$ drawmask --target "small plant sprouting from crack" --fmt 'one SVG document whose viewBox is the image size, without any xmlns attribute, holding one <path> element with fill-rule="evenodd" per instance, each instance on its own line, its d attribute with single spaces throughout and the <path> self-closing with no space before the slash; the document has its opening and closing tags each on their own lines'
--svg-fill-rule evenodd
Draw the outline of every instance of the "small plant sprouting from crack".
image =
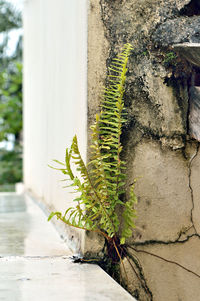
<svg viewBox="0 0 200 301">
<path fill-rule="evenodd" d="M 120 139 L 122 131 L 122 126 L 125 121 L 126 114 L 124 108 L 124 103 L 123 99 L 127 68 L 128 59 L 132 49 L 131 44 L 125 44 L 123 50 L 113 62 L 109 68 L 110 72 L 109 76 L 109 83 L 105 90 L 104 97 L 101 104 L 101 113 L 96 115 L 96 121 L 91 127 L 92 132 L 91 155 L 90 162 L 86 165 L 83 160 L 80 153 L 76 136 L 74 136 L 70 149 L 66 149 L 65 164 L 55 160 L 54 161 L 63 166 L 57 169 L 67 176 L 71 183 L 68 187 L 73 187 L 75 191 L 80 195 L 73 200 L 77 204 L 76 207 L 69 207 L 63 216 L 61 212 L 52 212 L 49 217 L 49 221 L 54 216 L 73 227 L 100 233 L 110 242 L 114 245 L 120 240 L 120 244 L 124 244 L 126 239 L 131 237 L 133 229 L 135 227 L 134 220 L 136 216 L 133 206 L 137 201 L 134 191 L 134 184 L 130 186 L 129 198 L 126 202 L 122 202 L 122 196 L 125 191 L 125 162 L 121 160 L 122 145 Z M 123 223 L 122 230 L 119 237 L 119 230 L 120 220 L 116 210 L 119 206 L 123 207 Z M 74 174 L 71 167 L 72 159 L 77 169 L 77 174 Z"/>
<path fill-rule="evenodd" d="M 175 52 L 174 51 L 170 51 L 166 53 L 165 56 L 164 60 L 163 62 L 165 67 L 167 67 L 176 66 L 177 64 L 177 56 Z"/>
<path fill-rule="evenodd" d="M 105 89 L 104 97 L 101 103 L 101 113 L 96 115 L 96 121 L 91 127 L 91 154 L 89 163 L 85 164 L 81 156 L 78 145 L 77 137 L 74 136 L 71 147 L 66 149 L 65 163 L 55 160 L 53 161 L 57 163 L 62 167 L 53 168 L 61 172 L 68 178 L 65 179 L 71 183 L 65 187 L 72 187 L 78 195 L 74 200 L 76 206 L 67 208 L 64 214 L 60 212 L 52 212 L 47 220 L 51 220 L 55 216 L 67 225 L 80 229 L 96 232 L 100 234 L 105 238 L 107 246 L 107 255 L 113 264 L 117 264 L 121 263 L 126 277 L 128 279 L 125 267 L 123 263 L 123 258 L 126 257 L 132 269 L 149 298 L 153 300 L 152 294 L 146 283 L 142 269 L 136 254 L 133 258 L 128 252 L 128 247 L 132 248 L 135 252 L 142 252 L 176 265 L 200 278 L 200 276 L 179 264 L 152 253 L 146 251 L 138 250 L 134 245 L 129 247 L 126 243 L 127 238 L 131 237 L 135 224 L 136 212 L 134 208 L 137 200 L 134 190 L 135 181 L 130 187 L 128 200 L 122 201 L 125 194 L 125 167 L 126 163 L 121 158 L 122 147 L 121 140 L 122 127 L 126 120 L 126 115 L 123 98 L 124 93 L 128 59 L 132 50 L 131 44 L 126 44 L 121 52 L 113 61 L 109 69 L 110 73 L 108 76 L 108 85 Z M 120 228 L 120 213 L 123 209 L 121 231 Z M 82 258 L 81 262 L 90 262 L 95 260 Z M 71 166 L 73 162 L 78 173 L 74 173 Z M 135 268 L 131 261 L 135 262 Z"/>
<path fill-rule="evenodd" d="M 91 137 L 91 154 L 89 163 L 86 165 L 82 159 L 78 145 L 77 138 L 75 135 L 70 149 L 66 149 L 65 163 L 55 160 L 54 161 L 62 166 L 59 168 L 55 168 L 63 173 L 71 183 L 66 187 L 72 187 L 80 195 L 74 199 L 76 206 L 67 208 L 66 213 L 56 212 L 52 212 L 49 217 L 48 221 L 55 216 L 64 223 L 75 228 L 97 232 L 104 236 L 107 242 L 108 248 L 114 250 L 119 261 L 123 263 L 122 258 L 122 254 L 120 250 L 125 243 L 126 239 L 132 236 L 132 232 L 135 227 L 134 219 L 136 218 L 136 212 L 134 208 L 137 200 L 134 190 L 134 183 L 130 186 L 129 195 L 129 199 L 123 202 L 122 197 L 125 192 L 125 163 L 121 158 L 122 147 L 121 140 L 122 127 L 126 120 L 126 115 L 123 98 L 124 93 L 128 59 L 130 55 L 132 48 L 131 44 L 126 44 L 121 52 L 113 61 L 109 69 L 110 73 L 108 76 L 108 86 L 105 88 L 104 97 L 101 103 L 101 113 L 96 115 L 96 121 L 91 127 L 92 132 Z M 118 208 L 123 208 L 123 223 L 120 231 L 120 215 Z M 77 169 L 77 175 L 72 171 L 71 164 L 72 159 Z M 113 252 L 108 252 L 112 260 Z"/>
</svg>

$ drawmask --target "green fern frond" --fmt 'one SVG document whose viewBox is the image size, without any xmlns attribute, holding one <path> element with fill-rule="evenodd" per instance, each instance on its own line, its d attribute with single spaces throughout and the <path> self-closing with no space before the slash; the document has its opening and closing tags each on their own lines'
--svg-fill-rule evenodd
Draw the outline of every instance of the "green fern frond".
<svg viewBox="0 0 200 301">
<path fill-rule="evenodd" d="M 78 228 L 99 232 L 109 239 L 115 236 L 119 230 L 120 220 L 115 207 L 120 205 L 124 207 L 121 243 L 124 243 L 126 238 L 131 237 L 134 224 L 135 212 L 133 208 L 136 202 L 136 198 L 133 190 L 134 186 L 131 187 L 130 194 L 130 199 L 124 203 L 122 201 L 122 196 L 125 192 L 125 162 L 121 159 L 122 145 L 120 139 L 123 125 L 126 121 L 123 97 L 124 93 L 128 59 L 132 48 L 130 44 L 126 44 L 121 53 L 113 61 L 109 69 L 110 73 L 108 76 L 108 85 L 104 90 L 104 96 L 101 103 L 101 113 L 96 115 L 96 121 L 91 127 L 91 154 L 89 162 L 87 166 L 82 159 L 78 145 L 77 138 L 75 135 L 70 149 L 66 149 L 65 164 L 56 160 L 53 161 L 61 165 L 60 171 L 67 176 L 71 183 L 70 185 L 78 194 L 74 200 L 78 206 L 68 208 L 63 216 L 60 212 L 51 213 L 49 219 L 55 216 L 68 225 Z M 74 174 L 71 168 L 71 163 L 75 164 L 78 176 Z"/>
<path fill-rule="evenodd" d="M 134 191 L 135 183 L 134 183 L 131 185 L 130 192 L 129 200 L 125 203 L 125 208 L 122 215 L 123 219 L 123 224 L 121 236 L 120 241 L 121 244 L 124 244 L 127 238 L 131 237 L 132 235 L 132 231 L 135 227 L 135 225 L 134 220 L 137 218 L 136 211 L 134 208 L 134 207 L 137 203 L 137 198 Z"/>
<path fill-rule="evenodd" d="M 123 116 L 124 108 L 123 96 L 125 90 L 124 85 L 126 77 L 127 67 L 128 58 L 133 47 L 129 44 L 126 44 L 121 54 L 115 59 L 113 63 L 109 69 L 113 73 L 109 75 L 110 77 L 108 86 L 105 90 L 105 94 L 104 98 L 101 103 L 102 111 L 100 115 L 99 135 L 100 139 L 99 143 L 102 147 L 103 151 L 101 152 L 106 153 L 105 147 L 109 147 L 112 151 L 112 156 L 103 159 L 103 163 L 110 164 L 109 169 L 106 169 L 106 177 L 108 181 L 109 185 L 109 189 L 112 197 L 115 201 L 115 205 L 119 202 L 122 190 L 118 188 L 120 188 L 121 183 L 125 176 L 122 170 L 124 169 L 124 165 L 121 160 L 120 155 L 122 150 L 122 146 L 120 140 L 121 135 L 122 131 L 122 124 L 126 121 Z M 114 196 L 113 193 L 113 187 L 114 189 Z"/>
</svg>

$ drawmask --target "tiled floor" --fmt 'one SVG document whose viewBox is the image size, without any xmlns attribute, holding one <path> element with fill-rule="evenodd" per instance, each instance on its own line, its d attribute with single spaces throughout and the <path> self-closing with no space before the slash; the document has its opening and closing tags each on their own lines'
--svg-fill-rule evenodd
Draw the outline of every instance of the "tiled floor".
<svg viewBox="0 0 200 301">
<path fill-rule="evenodd" d="M 63 242 L 57 233 L 52 224 L 47 222 L 47 218 L 40 208 L 34 203 L 22 196 L 14 194 L 6 194 L 0 193 L 0 301 L 56 301 L 60 300 L 65 301 L 105 301 L 109 300 L 122 301 L 135 300 L 98 266 L 90 264 L 78 264 L 73 262 L 70 258 L 71 252 Z"/>
</svg>

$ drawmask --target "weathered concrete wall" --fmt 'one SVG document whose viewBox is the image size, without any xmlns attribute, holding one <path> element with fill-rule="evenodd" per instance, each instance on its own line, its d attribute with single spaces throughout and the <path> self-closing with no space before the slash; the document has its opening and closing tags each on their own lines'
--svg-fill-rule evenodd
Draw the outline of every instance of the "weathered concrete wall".
<svg viewBox="0 0 200 301">
<path fill-rule="evenodd" d="M 129 242 L 135 248 L 153 253 L 180 264 L 200 275 L 200 186 L 199 182 L 200 164 L 200 154 L 198 142 L 188 136 L 188 109 L 189 91 L 193 66 L 182 57 L 174 53 L 171 47 L 174 43 L 193 42 L 200 42 L 200 8 L 197 1 L 183 0 L 115 0 L 91 0 L 89 18 L 89 59 L 88 80 L 89 92 L 88 96 L 89 118 L 90 123 L 99 104 L 99 87 L 103 86 L 106 67 L 110 60 L 118 51 L 124 43 L 129 42 L 134 46 L 134 52 L 130 59 L 125 101 L 129 115 L 127 124 L 123 134 L 124 158 L 127 162 L 127 185 L 133 182 L 134 178 L 139 177 L 136 186 L 136 193 L 138 197 L 137 213 L 138 211 L 137 228 Z M 129 278 L 127 285 L 130 291 L 141 301 L 151 300 L 158 301 L 181 301 L 198 300 L 200 293 L 200 279 L 178 266 L 146 253 L 140 253 L 130 250 L 134 258 L 138 258 L 138 264 L 133 263 L 141 281 L 137 277 L 126 261 L 125 264 L 130 270 L 128 274 Z"/>
<path fill-rule="evenodd" d="M 62 0 L 26 0 L 24 10 L 24 180 L 26 188 L 51 209 L 64 212 L 71 203 L 73 195 L 62 188 L 65 184 L 59 181 L 64 178 L 60 173 L 52 170 L 46 165 L 51 164 L 53 158 L 64 162 L 65 154 L 65 148 L 70 146 L 73 136 L 77 134 L 81 151 L 84 158 L 86 158 L 87 138 L 87 31 L 87 0 L 81 0 L 70 1 Z M 70 232 L 69 238 L 74 239 L 76 235 Z M 82 239 L 79 235 L 77 243 Z"/>
</svg>

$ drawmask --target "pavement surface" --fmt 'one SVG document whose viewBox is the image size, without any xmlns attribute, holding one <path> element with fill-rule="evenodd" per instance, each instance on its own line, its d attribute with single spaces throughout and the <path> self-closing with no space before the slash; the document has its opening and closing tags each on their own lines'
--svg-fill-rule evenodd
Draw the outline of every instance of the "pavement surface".
<svg viewBox="0 0 200 301">
<path fill-rule="evenodd" d="M 0 301 L 56 301 L 60 300 L 65 301 L 105 301 L 110 300 L 121 301 L 136 300 L 129 294 L 97 265 L 74 263 L 71 257 L 73 255 L 69 249 L 60 237 L 52 224 L 47 221 L 47 217 L 37 205 L 29 199 L 22 195 L 18 195 L 14 193 L 0 193 Z"/>
</svg>

